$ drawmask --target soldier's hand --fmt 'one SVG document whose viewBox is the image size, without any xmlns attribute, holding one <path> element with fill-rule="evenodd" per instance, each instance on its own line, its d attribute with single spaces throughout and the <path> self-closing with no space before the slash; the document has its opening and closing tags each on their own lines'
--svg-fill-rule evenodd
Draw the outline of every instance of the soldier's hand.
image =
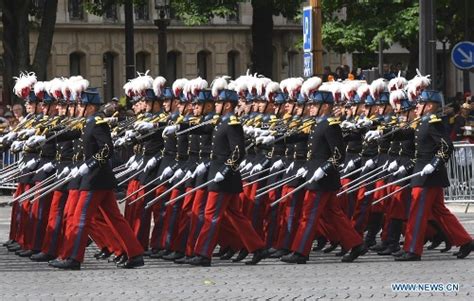
<svg viewBox="0 0 474 301">
<path fill-rule="evenodd" d="M 81 176 L 85 176 L 88 172 L 89 174 L 89 168 L 87 164 L 85 163 L 83 163 L 79 168 L 78 173 Z"/>
<path fill-rule="evenodd" d="M 135 126 L 136 130 L 141 131 L 147 131 L 153 129 L 154 127 L 153 123 L 149 122 L 140 122 Z"/>
<path fill-rule="evenodd" d="M 162 174 L 161 174 L 159 179 L 160 181 L 171 176 L 173 173 L 173 169 L 171 167 L 167 166 L 163 171 Z"/>
<path fill-rule="evenodd" d="M 291 163 L 286 169 L 285 173 L 287 174 L 293 170 L 294 166 L 294 162 L 291 162 Z"/>
<path fill-rule="evenodd" d="M 395 176 L 405 176 L 407 173 L 407 169 L 406 171 L 405 165 L 404 167 L 403 165 L 399 167 L 397 171 L 392 174 Z"/>
<path fill-rule="evenodd" d="M 364 140 L 371 141 L 375 139 L 378 139 L 381 135 L 380 131 L 376 130 L 370 130 L 372 131 L 368 131 L 365 135 L 364 138 L 366 139 Z"/>
<path fill-rule="evenodd" d="M 59 178 L 67 176 L 70 172 L 70 171 L 69 167 L 65 166 L 67 167 L 64 167 L 62 171 L 57 175 L 57 178 Z"/>
<path fill-rule="evenodd" d="M 199 176 L 203 174 L 204 174 L 207 169 L 206 165 L 203 162 L 199 164 L 196 168 L 192 176 L 192 177 Z"/>
<path fill-rule="evenodd" d="M 431 164 L 426 164 L 423 169 L 421 173 L 421 176 L 432 174 L 435 170 L 435 167 Z"/>
<path fill-rule="evenodd" d="M 341 124 L 341 128 L 346 129 L 355 129 L 356 127 L 357 126 L 353 123 L 346 120 L 344 120 Z"/>
<path fill-rule="evenodd" d="M 346 164 L 348 165 L 344 168 L 343 173 L 345 174 L 351 171 L 355 168 L 355 164 L 353 160 L 351 160 Z"/>
<path fill-rule="evenodd" d="M 367 160 L 362 170 L 362 172 L 367 171 L 365 170 L 369 170 L 375 167 L 375 161 L 374 163 L 373 159 L 368 159 L 370 160 Z"/>
<path fill-rule="evenodd" d="M 262 169 L 262 165 L 260 164 L 256 164 L 258 165 L 255 165 L 252 169 L 250 173 L 250 175 L 254 175 L 256 173 L 261 171 Z"/>
<path fill-rule="evenodd" d="M 49 163 L 44 164 L 41 168 L 36 171 L 36 173 L 38 173 L 42 170 L 47 173 L 51 172 L 55 167 L 53 163 L 51 162 L 47 162 Z"/>
<path fill-rule="evenodd" d="M 310 178 L 309 183 L 315 182 L 323 178 L 327 174 L 322 170 L 323 169 L 319 167 L 314 173 L 312 177 Z"/>
<path fill-rule="evenodd" d="M 162 137 L 164 138 L 169 135 L 173 134 L 177 132 L 179 128 L 179 125 L 170 125 L 165 127 L 162 133 Z"/>
<path fill-rule="evenodd" d="M 182 169 L 180 168 L 175 171 L 171 181 L 176 179 L 180 179 L 185 175 Z"/>
<path fill-rule="evenodd" d="M 283 161 L 281 159 L 277 161 L 273 163 L 273 164 L 270 169 L 270 172 L 272 172 L 276 170 L 280 170 L 284 165 Z"/>
<path fill-rule="evenodd" d="M 296 177 L 305 177 L 308 171 L 304 167 L 300 167 L 302 168 L 298 169 L 297 174 L 296 172 Z"/>
<path fill-rule="evenodd" d="M 394 171 L 398 170 L 398 164 L 396 160 L 392 161 L 388 166 L 388 171 L 391 172 L 396 172 Z"/>
<path fill-rule="evenodd" d="M 154 157 L 152 157 L 147 163 L 144 169 L 144 172 L 146 172 L 156 167 L 157 163 L 157 159 Z"/>
<path fill-rule="evenodd" d="M 216 183 L 223 181 L 225 178 L 222 174 L 221 172 L 217 172 L 213 180 Z"/>
</svg>

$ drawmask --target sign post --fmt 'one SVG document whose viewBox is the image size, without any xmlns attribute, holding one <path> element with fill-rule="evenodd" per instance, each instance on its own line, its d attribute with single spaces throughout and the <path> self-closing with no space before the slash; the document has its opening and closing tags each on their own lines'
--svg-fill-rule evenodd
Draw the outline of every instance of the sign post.
<svg viewBox="0 0 474 301">
<path fill-rule="evenodd" d="M 459 69 L 464 70 L 468 70 L 474 67 L 474 42 L 467 41 L 463 41 L 456 44 L 453 48 L 451 54 L 451 59 L 454 65 Z"/>
<path fill-rule="evenodd" d="M 321 76 L 323 72 L 322 63 L 322 55 L 323 53 L 321 29 L 322 25 L 321 21 L 322 17 L 321 11 L 320 0 L 310 0 L 310 6 L 304 7 L 303 10 L 303 30 L 304 70 L 304 77 L 310 77 L 314 75 L 318 75 Z"/>
</svg>

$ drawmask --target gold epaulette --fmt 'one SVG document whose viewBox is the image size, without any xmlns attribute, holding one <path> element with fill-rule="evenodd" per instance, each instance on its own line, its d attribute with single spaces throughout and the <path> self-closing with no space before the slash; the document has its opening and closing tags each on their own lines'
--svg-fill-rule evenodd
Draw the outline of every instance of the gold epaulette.
<svg viewBox="0 0 474 301">
<path fill-rule="evenodd" d="M 100 124 L 107 124 L 107 120 L 106 120 L 99 116 L 96 116 L 95 119 L 95 124 L 99 125 Z"/>
<path fill-rule="evenodd" d="M 231 116 L 230 116 L 229 120 L 228 125 L 239 125 L 241 124 L 240 121 L 237 116 L 233 115 Z"/>
<path fill-rule="evenodd" d="M 437 115 L 433 114 L 430 117 L 429 123 L 434 123 L 442 121 L 442 119 L 440 119 Z"/>
<path fill-rule="evenodd" d="M 337 117 L 331 118 L 333 117 L 329 118 L 328 117 L 328 121 L 329 125 L 339 125 L 341 122 L 339 118 Z"/>
</svg>

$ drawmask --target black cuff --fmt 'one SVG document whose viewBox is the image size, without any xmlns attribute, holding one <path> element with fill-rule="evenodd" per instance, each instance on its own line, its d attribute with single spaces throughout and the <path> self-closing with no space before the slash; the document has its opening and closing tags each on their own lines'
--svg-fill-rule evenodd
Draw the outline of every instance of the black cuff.
<svg viewBox="0 0 474 301">
<path fill-rule="evenodd" d="M 89 169 L 92 170 L 100 166 L 100 164 L 96 159 L 92 158 L 90 159 L 85 162 Z"/>
<path fill-rule="evenodd" d="M 319 167 L 323 170 L 324 173 L 328 174 L 328 171 L 329 173 L 331 169 L 334 170 L 334 165 L 332 163 L 328 162 L 326 162 L 323 166 Z"/>
<path fill-rule="evenodd" d="M 432 160 L 430 164 L 436 169 L 437 169 L 442 165 L 444 164 L 443 160 L 440 158 L 435 156 Z"/>
<path fill-rule="evenodd" d="M 225 177 L 223 178 L 227 178 L 228 174 L 229 176 L 232 171 L 232 169 L 228 166 L 224 166 L 224 168 L 220 170 L 220 173 Z"/>
</svg>

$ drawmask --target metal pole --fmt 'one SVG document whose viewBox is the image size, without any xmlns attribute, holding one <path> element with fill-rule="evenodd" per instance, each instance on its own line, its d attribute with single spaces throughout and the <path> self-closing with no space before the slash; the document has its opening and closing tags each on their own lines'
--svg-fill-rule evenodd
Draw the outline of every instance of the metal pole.
<svg viewBox="0 0 474 301">
<path fill-rule="evenodd" d="M 126 0 L 124 4 L 125 16 L 125 51 L 126 55 L 125 59 L 126 69 L 126 81 L 135 77 L 135 64 L 134 41 L 134 32 L 133 9 L 133 0 Z"/>
<path fill-rule="evenodd" d="M 432 85 L 434 88 L 436 81 L 435 63 L 436 49 L 436 44 L 434 28 L 434 0 L 420 0 L 419 3 L 420 8 L 419 9 L 419 68 L 422 74 L 430 74 L 432 81 Z"/>
<path fill-rule="evenodd" d="M 318 76 L 322 76 L 323 72 L 323 57 L 322 34 L 322 15 L 321 0 L 310 0 L 310 4 L 313 8 L 313 33 L 313 73 Z"/>
<path fill-rule="evenodd" d="M 384 42 L 382 38 L 379 41 L 379 48 L 378 59 L 379 77 L 383 77 L 383 48 Z"/>
<path fill-rule="evenodd" d="M 165 19 L 166 17 L 164 9 L 160 11 L 160 18 L 157 20 L 155 20 L 155 24 L 158 28 L 158 40 L 159 62 L 159 74 L 167 79 L 167 40 L 166 29 L 169 24 L 169 20 Z"/>
<path fill-rule="evenodd" d="M 465 11 L 464 20 L 464 40 L 469 41 L 469 26 L 468 22 L 469 14 L 469 1 L 465 0 L 465 6 L 464 13 Z M 470 71 L 468 70 L 463 70 L 463 93 L 470 92 Z"/>
</svg>

